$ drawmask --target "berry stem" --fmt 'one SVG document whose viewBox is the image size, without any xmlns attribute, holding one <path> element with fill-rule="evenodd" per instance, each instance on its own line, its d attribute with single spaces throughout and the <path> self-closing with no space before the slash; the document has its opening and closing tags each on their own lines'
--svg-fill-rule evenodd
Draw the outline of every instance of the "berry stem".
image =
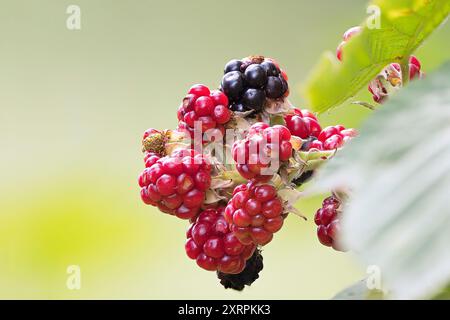
<svg viewBox="0 0 450 320">
<path fill-rule="evenodd" d="M 362 101 L 355 101 L 350 104 L 352 104 L 362 106 L 369 109 L 373 111 L 377 108 L 376 107 L 369 103 Z"/>
<path fill-rule="evenodd" d="M 400 63 L 401 70 L 402 76 L 402 85 L 403 87 L 407 85 L 409 81 L 409 77 L 410 72 L 409 67 L 409 56 L 406 56 Z"/>
<path fill-rule="evenodd" d="M 270 124 L 271 126 L 278 125 L 285 125 L 285 122 L 283 116 L 277 115 L 272 115 L 270 118 Z"/>
<path fill-rule="evenodd" d="M 316 159 L 314 160 L 310 160 L 303 168 L 303 172 L 315 170 L 316 169 L 323 165 L 327 160 L 321 159 Z"/>
<path fill-rule="evenodd" d="M 247 180 L 240 175 L 238 171 L 234 170 L 224 170 L 226 171 L 222 171 L 216 178 L 218 178 L 224 180 L 232 180 L 234 184 L 239 185 L 247 182 Z"/>
<path fill-rule="evenodd" d="M 324 151 L 309 152 L 299 151 L 298 154 L 301 160 L 302 160 L 305 162 L 311 161 L 312 160 L 327 159 L 333 155 L 334 155 L 336 151 L 334 150 L 322 150 Z"/>
</svg>

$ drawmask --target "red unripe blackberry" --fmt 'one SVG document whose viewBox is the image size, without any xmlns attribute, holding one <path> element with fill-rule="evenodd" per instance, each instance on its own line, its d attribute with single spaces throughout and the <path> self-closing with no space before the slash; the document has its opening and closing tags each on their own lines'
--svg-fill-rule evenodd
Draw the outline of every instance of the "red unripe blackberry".
<svg viewBox="0 0 450 320">
<path fill-rule="evenodd" d="M 162 165 L 162 167 L 165 173 L 176 176 L 180 175 L 183 171 L 183 165 L 180 159 L 181 158 L 172 158 L 168 157 L 170 158 L 166 158 L 161 161 Z"/>
<path fill-rule="evenodd" d="M 327 227 L 323 225 L 319 225 L 317 229 L 317 235 L 320 242 L 322 244 L 325 246 L 331 247 L 333 243 L 333 239 L 327 234 Z"/>
<path fill-rule="evenodd" d="M 318 136 L 318 140 L 308 141 L 303 148 L 302 145 L 302 150 L 306 150 L 316 149 L 321 151 L 324 150 L 333 150 L 339 148 L 343 146 L 345 142 L 357 135 L 357 131 L 354 129 L 345 129 L 345 127 L 341 125 L 334 126 L 329 126 L 323 129 Z"/>
<path fill-rule="evenodd" d="M 202 96 L 197 98 L 194 105 L 194 110 L 197 116 L 199 117 L 204 116 L 208 116 L 212 114 L 214 110 L 215 105 L 214 102 L 212 98 L 208 96 Z"/>
<path fill-rule="evenodd" d="M 230 121 L 232 114 L 228 107 L 228 97 L 223 93 L 216 90 L 210 92 L 209 88 L 203 85 L 194 85 L 189 91 L 179 108 L 178 107 L 177 116 L 179 121 L 178 130 L 185 130 L 189 132 L 192 138 L 194 137 L 195 123 L 199 122 L 201 129 L 201 133 L 218 128 L 222 131 L 223 129 L 222 125 Z"/>
<path fill-rule="evenodd" d="M 341 135 L 337 134 L 336 134 L 326 139 L 323 143 L 323 148 L 326 150 L 333 150 L 339 148 L 343 145 L 343 138 Z"/>
<path fill-rule="evenodd" d="M 210 91 L 208 87 L 204 85 L 200 84 L 195 84 L 197 85 L 194 85 L 189 89 L 188 94 L 190 94 L 194 95 L 198 97 L 203 96 L 208 96 L 210 95 Z"/>
<path fill-rule="evenodd" d="M 235 142 L 232 148 L 232 155 L 236 164 L 237 171 L 247 180 L 256 179 L 262 182 L 268 182 L 279 168 L 280 162 L 288 161 L 292 155 L 292 145 L 289 140 L 291 139 L 291 132 L 285 126 L 277 125 L 271 127 L 264 123 L 259 122 L 252 125 L 246 138 Z"/>
<path fill-rule="evenodd" d="M 228 109 L 226 105 L 216 105 L 213 111 L 214 117 L 219 124 L 223 124 L 227 123 L 230 119 L 231 118 L 231 114 Z"/>
<path fill-rule="evenodd" d="M 319 150 L 320 151 L 324 150 L 323 143 L 319 140 L 315 140 L 311 142 L 308 146 L 308 150 L 315 149 Z"/>
<path fill-rule="evenodd" d="M 303 109 L 299 110 L 300 109 L 294 109 L 299 111 L 300 111 L 300 112 L 304 119 L 305 118 L 310 118 L 316 121 L 318 121 L 318 119 L 316 115 L 312 112 L 307 109 Z"/>
<path fill-rule="evenodd" d="M 287 127 L 280 125 L 275 125 L 267 128 L 262 131 L 264 137 L 266 138 L 267 142 L 270 142 L 278 140 L 283 141 L 289 141 L 291 138 L 291 133 Z"/>
<path fill-rule="evenodd" d="M 254 124 L 250 127 L 248 134 L 251 135 L 259 134 L 259 133 L 263 132 L 263 130 L 270 127 L 270 125 L 266 123 L 262 122 L 258 122 Z"/>
<path fill-rule="evenodd" d="M 345 251 L 337 242 L 340 232 L 340 212 L 341 201 L 335 196 L 333 195 L 323 200 L 322 207 L 318 209 L 315 215 L 314 220 L 317 226 L 317 235 L 320 242 L 324 245 L 332 248 L 338 251 Z"/>
<path fill-rule="evenodd" d="M 172 195 L 164 197 L 161 202 L 166 207 L 171 210 L 179 208 L 183 203 L 183 197 L 177 194 L 172 194 Z"/>
<path fill-rule="evenodd" d="M 265 184 L 257 185 L 253 181 L 246 184 L 240 185 L 235 188 L 232 199 L 229 201 L 224 213 L 225 220 L 230 224 L 231 229 L 239 240 L 244 244 L 249 244 L 264 245 L 270 242 L 273 238 L 273 234 L 280 230 L 283 224 L 284 219 L 283 212 L 284 214 L 283 202 L 277 195 L 277 190 L 273 186 Z"/>
<path fill-rule="evenodd" d="M 167 174 L 164 174 L 156 180 L 156 188 L 162 196 L 166 196 L 174 194 L 176 190 L 175 188 L 176 186 L 176 182 L 177 178 L 175 176 Z"/>
<path fill-rule="evenodd" d="M 139 178 L 139 184 L 141 188 L 141 197 L 144 203 L 158 207 L 162 211 L 169 214 L 174 215 L 182 219 L 192 219 L 198 214 L 204 202 L 206 189 L 209 189 L 211 182 L 211 166 L 206 158 L 202 155 L 197 153 L 193 150 L 175 150 L 171 156 L 156 159 L 154 155 L 149 156 L 146 163 L 151 159 L 153 163 L 143 171 Z"/>
<path fill-rule="evenodd" d="M 421 64 L 419 60 L 415 56 L 411 55 L 409 61 L 410 65 L 414 65 L 416 67 L 420 70 L 421 68 Z"/>
<path fill-rule="evenodd" d="M 409 63 L 409 76 L 410 80 L 413 80 L 419 78 L 419 79 L 423 77 L 423 72 L 421 72 L 421 64 L 419 60 L 414 56 L 410 56 Z"/>
<path fill-rule="evenodd" d="M 253 193 L 255 200 L 262 202 L 266 202 L 270 200 L 275 198 L 277 193 L 276 189 L 272 186 L 268 185 L 263 185 L 256 188 L 255 189 Z"/>
<path fill-rule="evenodd" d="M 205 195 L 205 193 L 197 189 L 193 189 L 184 195 L 183 199 L 183 203 L 185 207 L 190 208 L 198 208 L 202 205 Z"/>
<path fill-rule="evenodd" d="M 293 114 L 289 114 L 284 117 L 285 122 L 287 127 L 292 135 L 297 136 L 303 139 L 313 136 L 317 137 L 321 131 L 321 128 L 315 115 L 309 111 L 305 109 L 301 110 L 296 108 L 293 110 Z"/>
<path fill-rule="evenodd" d="M 340 133 L 344 138 L 346 137 L 353 138 L 351 137 L 355 137 L 359 134 L 358 133 L 355 129 L 349 128 L 351 129 L 344 129 L 340 131 Z"/>
<path fill-rule="evenodd" d="M 198 190 L 202 191 L 206 191 L 210 186 L 211 182 L 211 176 L 209 171 L 199 171 L 195 176 L 195 186 Z"/>
<path fill-rule="evenodd" d="M 189 127 L 194 128 L 195 126 L 195 121 L 199 120 L 198 119 L 198 116 L 195 111 L 190 111 L 186 113 L 183 118 L 184 121 Z"/>
<path fill-rule="evenodd" d="M 228 274 L 237 274 L 243 271 L 246 265 L 246 261 L 252 256 L 257 246 L 252 244 L 246 245 L 242 244 L 230 230 L 229 225 L 223 216 L 223 208 L 218 208 L 217 210 L 213 209 L 206 210 L 199 214 L 195 221 L 189 228 L 187 232 L 187 240 L 185 246 L 186 252 L 189 258 L 194 259 L 201 268 L 211 271 L 217 271 Z"/>
<path fill-rule="evenodd" d="M 309 129 L 306 122 L 304 121 L 303 117 L 295 115 L 296 116 L 288 116 L 285 118 L 286 122 L 286 124 L 293 135 L 297 136 L 301 138 L 306 138 L 311 135 L 310 134 Z"/>
<path fill-rule="evenodd" d="M 417 66 L 411 64 L 409 68 L 409 74 L 410 80 L 412 80 L 420 77 L 421 73 L 419 68 L 415 67 Z"/>
<path fill-rule="evenodd" d="M 145 167 L 150 167 L 157 162 L 160 158 L 160 156 L 154 153 L 150 152 L 146 152 L 144 157 Z"/>
<path fill-rule="evenodd" d="M 226 107 L 229 105 L 229 101 L 227 96 L 222 92 L 219 90 L 213 90 L 210 94 L 210 96 L 213 100 L 214 101 L 214 105 L 221 105 Z"/>
<path fill-rule="evenodd" d="M 318 137 L 318 140 L 325 142 L 325 140 L 329 138 L 334 135 L 339 134 L 340 132 L 339 128 L 336 127 L 338 126 L 328 126 L 322 130 Z"/>
</svg>

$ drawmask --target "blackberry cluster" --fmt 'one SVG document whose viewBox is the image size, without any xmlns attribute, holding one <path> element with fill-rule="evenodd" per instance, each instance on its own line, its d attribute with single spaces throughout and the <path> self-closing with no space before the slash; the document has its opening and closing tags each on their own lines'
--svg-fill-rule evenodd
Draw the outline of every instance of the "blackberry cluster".
<svg viewBox="0 0 450 320">
<path fill-rule="evenodd" d="M 189 258 L 194 259 L 201 268 L 211 271 L 217 271 L 228 274 L 239 274 L 245 269 L 247 260 L 252 256 L 256 248 L 254 244 L 242 244 L 230 229 L 229 225 L 223 216 L 223 207 L 216 209 L 210 209 L 203 211 L 191 225 L 187 232 L 187 241 L 185 245 L 186 252 Z"/>
<path fill-rule="evenodd" d="M 324 245 L 332 248 L 338 251 L 345 251 L 338 243 L 336 239 L 339 237 L 340 229 L 340 211 L 341 201 L 335 196 L 333 195 L 323 200 L 322 208 L 318 209 L 315 215 L 314 221 L 318 227 L 317 230 L 317 235 L 320 242 Z"/>
<path fill-rule="evenodd" d="M 162 212 L 190 221 L 186 236 L 185 249 L 187 256 L 193 260 L 203 269 L 216 272 L 221 284 L 226 288 L 241 290 L 255 282 L 263 268 L 263 259 L 259 248 L 271 242 L 274 234 L 282 228 L 291 203 L 285 201 L 278 189 L 286 191 L 290 200 L 296 196 L 289 179 L 299 170 L 308 170 L 292 182 L 299 185 L 310 179 L 314 172 L 308 167 L 299 168 L 299 151 L 333 150 L 341 147 L 345 141 L 356 135 L 356 131 L 339 126 L 322 128 L 315 114 L 305 109 L 286 109 L 288 105 L 286 98 L 289 94 L 288 78 L 275 60 L 258 56 L 252 56 L 241 60 L 233 60 L 226 64 L 220 90 L 211 91 L 206 85 L 197 84 L 190 88 L 177 112 L 178 124 L 177 130 L 165 130 L 147 129 L 142 139 L 145 167 L 139 178 L 140 193 L 143 203 L 157 207 Z M 215 142 L 215 137 L 224 137 L 225 129 L 243 129 L 243 138 L 232 143 L 231 154 L 236 166 L 226 166 L 216 149 L 206 151 L 207 156 L 193 150 L 194 131 L 199 129 L 204 143 Z M 339 227 L 339 204 L 337 198 L 329 197 L 316 215 L 319 240 L 325 244 L 339 250 L 335 240 Z M 247 114 L 256 114 L 266 107 L 283 115 L 266 119 L 269 111 L 254 118 L 239 121 L 244 114 L 238 112 L 254 111 Z M 214 147 L 220 146 L 227 152 L 230 141 L 224 146 L 218 143 Z M 285 125 L 271 123 L 282 121 L 283 116 Z M 346 38 L 351 37 L 352 31 Z"/>
<path fill-rule="evenodd" d="M 272 59 L 259 56 L 254 56 L 239 60 L 232 60 L 227 63 L 224 69 L 224 74 L 221 84 L 221 90 L 226 94 L 230 101 L 230 108 L 232 111 L 243 112 L 253 110 L 257 112 L 261 111 L 265 105 L 266 99 L 280 99 L 288 96 L 289 93 L 288 80 L 286 73 L 281 69 L 276 61 Z"/>
<path fill-rule="evenodd" d="M 251 286 L 251 284 L 259 278 L 259 274 L 263 269 L 263 257 L 261 254 L 261 250 L 256 249 L 251 258 L 247 260 L 246 265 L 244 269 L 241 273 L 235 274 L 229 274 L 218 271 L 217 275 L 225 289 L 233 289 L 238 291 L 242 291 L 246 286 Z"/>
<path fill-rule="evenodd" d="M 277 125 L 270 127 L 267 123 L 259 122 L 252 125 L 249 130 L 247 137 L 243 140 L 238 140 L 233 144 L 232 153 L 234 159 L 236 163 L 236 168 L 242 177 L 248 180 L 252 179 L 256 179 L 260 181 L 269 181 L 273 175 L 279 168 L 274 161 L 284 162 L 289 160 L 292 155 L 291 133 L 287 128 L 281 125 Z"/>
<path fill-rule="evenodd" d="M 234 233 L 241 243 L 248 244 L 265 245 L 271 241 L 274 234 L 282 228 L 284 220 L 283 214 L 284 210 L 282 200 L 278 197 L 276 188 L 271 185 L 264 184 L 258 185 L 253 181 L 248 182 L 250 183 L 237 186 L 234 190 L 232 199 L 229 201 L 224 213 L 225 220 L 230 224 L 230 228 Z"/>
<path fill-rule="evenodd" d="M 205 194 L 211 183 L 211 166 L 208 160 L 204 155 L 198 154 L 193 150 L 179 150 L 175 152 L 170 156 L 166 156 L 161 158 L 154 154 L 148 153 L 145 158 L 146 163 L 146 167 L 139 177 L 139 184 L 141 188 L 141 197 L 144 203 L 150 205 L 158 207 L 160 211 L 176 216 L 182 219 L 192 219 L 199 213 L 205 198 Z"/>
</svg>

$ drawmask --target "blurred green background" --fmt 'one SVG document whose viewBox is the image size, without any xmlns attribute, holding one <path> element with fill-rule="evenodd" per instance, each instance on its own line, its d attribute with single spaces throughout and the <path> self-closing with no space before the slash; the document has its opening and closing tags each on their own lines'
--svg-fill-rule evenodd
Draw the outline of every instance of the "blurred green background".
<svg viewBox="0 0 450 320">
<path fill-rule="evenodd" d="M 302 299 L 329 298 L 342 288 L 362 278 L 366 271 L 348 254 L 337 253 L 318 244 L 312 219 L 305 221 L 290 215 L 284 228 L 264 250 L 265 266 L 258 282 L 241 293 L 222 289 L 213 272 L 203 271 L 184 255 L 184 242 L 187 223 L 160 213 L 140 201 L 137 177 L 143 167 L 140 145 L 141 134 L 147 127 L 170 128 L 176 127 L 176 108 L 189 87 L 200 82 L 213 87 L 219 85 L 224 64 L 230 59 L 259 54 L 277 58 L 290 77 L 292 103 L 302 106 L 300 85 L 322 52 L 336 47 L 343 32 L 349 27 L 360 23 L 366 15 L 366 2 L 345 0 L 215 1 L 198 0 L 180 1 L 28 0 L 1 0 L 0 8 L 0 298 L 54 299 L 69 298 L 209 299 L 213 298 L 234 299 Z M 450 57 L 450 28 L 446 26 L 436 32 L 417 53 L 429 73 Z M 324 125 L 335 123 L 358 127 L 370 111 L 357 106 L 346 105 L 320 116 Z M 81 7 L 81 30 L 71 31 L 66 28 L 66 9 L 71 3 Z M 81 290 L 67 290 L 68 265 L 79 265 L 81 269 Z M 312 216 L 322 200 L 319 196 L 300 201 L 299 207 L 308 217 Z M 370 101 L 366 91 L 359 98 Z"/>
</svg>

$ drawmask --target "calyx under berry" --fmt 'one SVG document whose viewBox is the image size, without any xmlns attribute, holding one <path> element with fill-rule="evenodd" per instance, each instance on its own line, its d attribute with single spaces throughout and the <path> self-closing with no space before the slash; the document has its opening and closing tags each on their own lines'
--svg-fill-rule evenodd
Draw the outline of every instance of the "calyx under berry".
<svg viewBox="0 0 450 320">
<path fill-rule="evenodd" d="M 173 150 L 178 148 L 181 146 L 189 146 L 188 140 L 188 136 L 183 133 L 184 132 L 173 130 L 167 130 L 161 131 L 151 128 L 144 132 L 143 138 L 142 140 L 143 152 L 152 153 L 161 157 L 171 154 Z"/>
</svg>

